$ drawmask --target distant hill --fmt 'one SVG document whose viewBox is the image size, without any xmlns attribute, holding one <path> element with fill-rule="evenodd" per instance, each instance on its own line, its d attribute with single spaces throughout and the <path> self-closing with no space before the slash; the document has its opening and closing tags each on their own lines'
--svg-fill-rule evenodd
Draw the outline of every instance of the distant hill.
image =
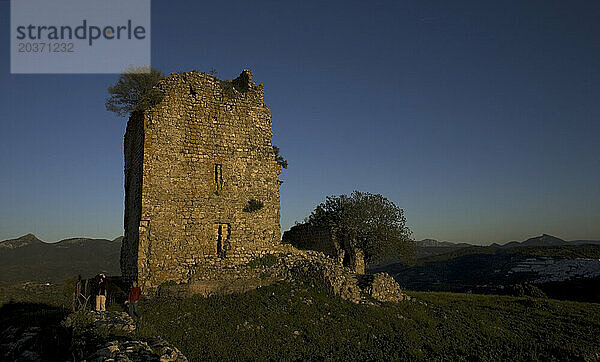
<svg viewBox="0 0 600 362">
<path fill-rule="evenodd" d="M 464 243 L 456 243 L 445 241 L 438 241 L 434 239 L 422 239 L 424 240 L 417 241 L 416 244 L 419 247 L 455 247 L 466 246 L 470 246 L 470 244 Z"/>
<path fill-rule="evenodd" d="M 569 244 L 572 245 L 600 245 L 600 240 L 572 240 L 574 241 L 569 241 Z"/>
<path fill-rule="evenodd" d="M 567 245 L 567 242 L 559 238 L 546 234 L 536 237 L 530 238 L 526 240 L 521 243 L 517 243 L 516 247 L 517 246 L 560 246 Z"/>
<path fill-rule="evenodd" d="M 30 233 L 15 239 L 11 239 L 0 242 L 0 249 L 13 249 L 29 245 L 40 244 L 44 243 L 34 235 Z"/>
<path fill-rule="evenodd" d="M 32 234 L 28 234 L 21 237 L 0 242 L 0 284 L 11 284 L 28 281 L 59 283 L 68 278 L 75 277 L 80 274 L 84 277 L 92 277 L 101 271 L 109 275 L 120 275 L 119 259 L 122 239 L 122 236 L 113 240 L 82 238 L 72 238 L 53 243 L 45 243 Z"/>
<path fill-rule="evenodd" d="M 463 242 L 459 243 L 444 241 L 438 241 L 434 239 L 424 239 L 416 242 L 417 252 L 417 258 L 424 258 L 451 253 L 455 255 L 462 255 L 469 254 L 469 251 L 478 252 L 490 248 L 505 249 L 521 247 L 538 247 L 561 246 L 588 245 L 600 245 L 600 240 L 579 240 L 567 241 L 551 235 L 543 234 L 540 236 L 533 237 L 521 242 L 516 241 L 512 241 L 504 244 L 494 243 L 488 246 L 475 245 Z M 465 250 L 457 253 L 458 249 L 464 249 L 469 247 L 469 250 Z"/>
<path fill-rule="evenodd" d="M 419 264 L 424 264 L 442 261 L 473 254 L 495 254 L 503 252 L 515 254 L 535 256 L 543 256 L 564 258 L 571 257 L 588 257 L 595 258 L 597 249 L 589 248 L 583 246 L 600 246 L 600 240 L 581 240 L 567 241 L 548 234 L 543 234 L 540 236 L 533 237 L 521 242 L 513 241 L 503 244 L 494 243 L 488 246 L 473 245 L 465 243 L 440 242 L 432 239 L 426 239 L 416 242 Z"/>
<path fill-rule="evenodd" d="M 472 245 L 465 243 L 456 243 L 445 241 L 439 241 L 432 239 L 424 239 L 415 242 L 416 248 L 416 255 L 418 259 L 448 253 L 462 248 L 471 247 Z"/>
<path fill-rule="evenodd" d="M 540 235 L 542 236 L 533 237 L 526 240 L 522 242 L 512 241 L 503 245 L 495 243 L 490 246 L 501 248 L 524 247 L 535 246 L 540 246 L 544 247 L 551 246 L 559 246 L 582 245 L 600 245 L 600 240 L 578 240 L 566 241 L 557 237 L 551 235 L 545 234 Z"/>
</svg>

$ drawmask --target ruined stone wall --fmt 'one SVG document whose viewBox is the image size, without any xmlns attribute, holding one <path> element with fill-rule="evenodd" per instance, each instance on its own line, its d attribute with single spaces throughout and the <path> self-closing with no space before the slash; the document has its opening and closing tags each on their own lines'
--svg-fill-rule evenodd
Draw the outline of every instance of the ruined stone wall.
<svg viewBox="0 0 600 362">
<path fill-rule="evenodd" d="M 289 230 L 284 232 L 282 239 L 284 243 L 293 245 L 295 247 L 302 250 L 312 250 L 321 252 L 335 259 L 340 258 L 340 251 L 343 251 L 341 246 L 336 239 L 334 229 L 327 227 L 317 227 L 306 224 L 299 224 L 294 226 Z M 341 255 L 342 261 L 344 256 Z"/>
<path fill-rule="evenodd" d="M 335 229 L 331 227 L 321 227 L 308 224 L 299 224 L 294 226 L 283 234 L 282 241 L 295 247 L 302 250 L 312 250 L 321 252 L 330 257 L 334 258 L 338 263 L 350 268 L 354 272 L 358 274 L 365 274 L 364 252 L 357 248 L 353 247 L 349 240 L 341 239 Z"/>
<path fill-rule="evenodd" d="M 264 86 L 253 84 L 251 71 L 244 71 L 236 80 L 221 81 L 207 74 L 196 72 L 173 74 L 161 82 L 160 86 L 165 94 L 163 101 L 143 114 L 143 145 L 137 140 L 130 149 L 134 154 L 143 146 L 142 168 L 141 209 L 136 239 L 128 236 L 136 227 L 126 224 L 127 239 L 122 262 L 124 275 L 132 274 L 131 264 L 137 262 L 137 278 L 142 285 L 154 287 L 167 280 L 182 281 L 194 274 L 198 267 L 206 264 L 227 266 L 245 263 L 252 258 L 266 254 L 280 242 L 278 175 L 281 171 L 272 149 L 272 128 L 270 112 L 263 100 Z M 249 200 L 256 200 L 263 207 L 255 211 L 247 210 Z M 126 182 L 126 200 L 135 199 L 129 195 L 138 191 Z M 127 145 L 134 133 L 130 133 L 125 139 L 127 160 Z M 132 209 L 125 212 L 128 216 L 136 213 Z"/>
<path fill-rule="evenodd" d="M 124 155 L 125 187 L 126 193 L 125 202 L 124 225 L 124 240 L 122 244 L 121 257 L 120 261 L 122 274 L 125 280 L 131 281 L 136 279 L 137 275 L 138 235 L 141 207 L 142 168 L 143 160 L 144 131 L 143 122 L 144 117 L 142 113 L 136 113 L 131 116 L 127 126 L 124 145 Z"/>
</svg>

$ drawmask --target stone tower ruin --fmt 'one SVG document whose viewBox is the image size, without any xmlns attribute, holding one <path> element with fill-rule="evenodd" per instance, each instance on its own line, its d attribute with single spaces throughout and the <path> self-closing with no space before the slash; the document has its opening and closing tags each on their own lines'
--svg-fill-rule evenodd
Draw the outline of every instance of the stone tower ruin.
<svg viewBox="0 0 600 362">
<path fill-rule="evenodd" d="M 160 103 L 146 111 L 133 113 L 128 121 L 124 143 L 125 169 L 125 233 L 121 253 L 121 272 L 126 280 L 137 280 L 142 286 L 155 287 L 168 280 L 182 281 L 190 277 L 198 267 L 222 267 L 238 265 L 269 252 L 280 243 L 279 167 L 272 146 L 272 126 L 270 112 L 263 100 L 264 86 L 253 83 L 251 71 L 244 70 L 237 79 L 224 81 L 200 72 L 175 73 L 158 83 L 165 96 Z"/>
</svg>

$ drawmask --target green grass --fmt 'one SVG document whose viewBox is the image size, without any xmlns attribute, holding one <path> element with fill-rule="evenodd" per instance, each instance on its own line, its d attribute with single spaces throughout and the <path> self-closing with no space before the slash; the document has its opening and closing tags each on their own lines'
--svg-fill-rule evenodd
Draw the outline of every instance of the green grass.
<svg viewBox="0 0 600 362">
<path fill-rule="evenodd" d="M 138 325 L 138 333 L 144 337 L 162 337 L 176 346 L 191 360 L 218 359 L 278 359 L 343 359 L 380 360 L 403 359 L 468 360 L 575 360 L 600 358 L 600 304 L 569 302 L 540 299 L 444 293 L 411 293 L 419 301 L 377 306 L 356 305 L 332 296 L 321 290 L 292 284 L 282 283 L 243 294 L 205 298 L 198 296 L 185 299 L 159 298 L 143 302 L 141 306 L 143 316 Z"/>
<path fill-rule="evenodd" d="M 0 306 L 12 302 L 32 303 L 34 304 L 41 303 L 57 307 L 68 309 L 72 307 L 74 287 L 75 279 L 69 279 L 60 284 L 55 284 L 47 285 L 36 283 L 26 286 L 22 284 L 4 285 L 0 285 Z"/>
</svg>

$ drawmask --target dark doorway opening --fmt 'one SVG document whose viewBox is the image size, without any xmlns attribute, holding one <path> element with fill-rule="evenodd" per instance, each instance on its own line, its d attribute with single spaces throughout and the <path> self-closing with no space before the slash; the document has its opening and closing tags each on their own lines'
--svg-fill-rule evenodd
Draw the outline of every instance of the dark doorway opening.
<svg viewBox="0 0 600 362">
<path fill-rule="evenodd" d="M 227 254 L 227 252 L 230 248 L 230 239 L 231 227 L 229 223 L 216 223 L 216 249 L 218 257 L 225 258 Z"/>
</svg>

